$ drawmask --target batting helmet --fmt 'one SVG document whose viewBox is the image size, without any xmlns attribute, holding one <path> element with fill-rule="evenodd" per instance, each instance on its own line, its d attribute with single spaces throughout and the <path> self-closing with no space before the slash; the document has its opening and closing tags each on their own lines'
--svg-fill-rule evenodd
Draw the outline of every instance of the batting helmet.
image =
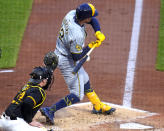
<svg viewBox="0 0 164 131">
<path fill-rule="evenodd" d="M 33 83 L 34 84 L 38 84 L 44 79 L 48 79 L 49 75 L 49 73 L 46 67 L 35 67 L 31 73 L 30 72 L 31 79 L 30 77 L 29 82 Z"/>
<path fill-rule="evenodd" d="M 81 5 L 77 7 L 76 12 L 76 18 L 81 21 L 82 20 L 87 19 L 85 18 L 96 17 L 98 14 L 98 12 L 92 4 L 88 3 L 83 3 L 85 4 L 81 4 Z"/>
</svg>

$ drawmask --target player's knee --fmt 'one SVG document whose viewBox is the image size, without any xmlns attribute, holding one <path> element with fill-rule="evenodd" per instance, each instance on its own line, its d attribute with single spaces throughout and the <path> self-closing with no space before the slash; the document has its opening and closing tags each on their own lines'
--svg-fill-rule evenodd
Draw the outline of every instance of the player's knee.
<svg viewBox="0 0 164 131">
<path fill-rule="evenodd" d="M 80 94 L 76 92 L 77 93 L 70 93 L 73 94 L 79 99 L 79 101 L 83 100 L 84 96 L 84 94 Z"/>
<path fill-rule="evenodd" d="M 91 92 L 93 92 L 93 90 L 90 86 L 90 81 L 88 81 L 84 86 L 84 92 L 85 94 Z"/>
<path fill-rule="evenodd" d="M 82 100 L 84 99 L 84 94 L 76 94 L 76 97 L 78 97 L 80 102 Z"/>
</svg>

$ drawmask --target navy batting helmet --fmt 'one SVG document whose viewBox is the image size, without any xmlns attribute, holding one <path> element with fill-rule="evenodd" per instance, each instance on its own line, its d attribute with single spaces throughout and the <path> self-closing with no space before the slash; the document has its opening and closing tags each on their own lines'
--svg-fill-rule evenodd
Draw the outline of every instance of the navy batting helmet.
<svg viewBox="0 0 164 131">
<path fill-rule="evenodd" d="M 29 82 L 33 83 L 34 84 L 38 84 L 44 79 L 48 79 L 49 75 L 48 71 L 46 67 L 35 67 L 31 73 L 30 72 L 31 79 L 30 77 Z"/>
<path fill-rule="evenodd" d="M 82 20 L 86 19 L 87 18 L 94 17 L 98 15 L 98 12 L 92 4 L 88 3 L 83 3 L 85 4 L 82 4 L 79 6 L 78 7 L 76 10 L 76 15 L 77 19 L 81 21 Z"/>
</svg>

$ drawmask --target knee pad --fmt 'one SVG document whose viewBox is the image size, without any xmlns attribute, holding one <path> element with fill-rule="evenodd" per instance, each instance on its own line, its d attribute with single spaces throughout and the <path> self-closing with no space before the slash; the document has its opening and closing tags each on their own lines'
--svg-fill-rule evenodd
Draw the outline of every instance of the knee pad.
<svg viewBox="0 0 164 131">
<path fill-rule="evenodd" d="M 90 86 L 90 81 L 88 81 L 84 86 L 84 92 L 86 96 L 86 93 L 93 92 L 93 90 Z"/>
</svg>

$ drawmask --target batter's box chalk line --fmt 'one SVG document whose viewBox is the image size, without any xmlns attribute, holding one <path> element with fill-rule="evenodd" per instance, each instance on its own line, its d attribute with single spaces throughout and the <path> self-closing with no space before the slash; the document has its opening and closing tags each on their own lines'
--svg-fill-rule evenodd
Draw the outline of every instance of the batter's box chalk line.
<svg viewBox="0 0 164 131">
<path fill-rule="evenodd" d="M 7 73 L 14 72 L 14 70 L 0 70 L 0 73 Z"/>
</svg>

